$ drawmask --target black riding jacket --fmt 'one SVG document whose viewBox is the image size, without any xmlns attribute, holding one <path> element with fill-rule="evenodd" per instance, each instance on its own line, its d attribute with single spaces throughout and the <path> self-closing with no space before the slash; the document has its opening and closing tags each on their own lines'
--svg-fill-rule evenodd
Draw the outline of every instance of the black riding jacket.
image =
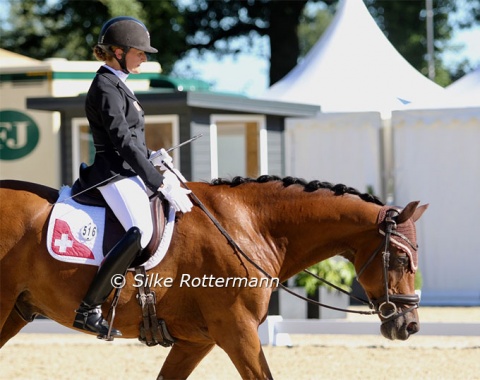
<svg viewBox="0 0 480 380">
<path fill-rule="evenodd" d="M 138 175 L 154 193 L 163 183 L 163 177 L 151 163 L 148 159 L 151 152 L 147 149 L 145 139 L 145 132 L 144 111 L 136 97 L 126 85 L 111 71 L 107 68 L 102 66 L 98 71 L 87 94 L 85 108 L 91 131 L 96 152 L 93 164 L 79 174 L 84 187 L 92 187 L 115 175 L 114 181 L 124 178 Z"/>
</svg>

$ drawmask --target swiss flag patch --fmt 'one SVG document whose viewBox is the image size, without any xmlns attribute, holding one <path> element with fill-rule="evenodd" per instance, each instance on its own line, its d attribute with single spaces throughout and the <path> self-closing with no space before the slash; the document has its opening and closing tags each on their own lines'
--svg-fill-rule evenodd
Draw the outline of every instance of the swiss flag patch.
<svg viewBox="0 0 480 380">
<path fill-rule="evenodd" d="M 56 218 L 55 222 L 53 234 L 52 236 L 51 247 L 54 253 L 58 255 L 65 256 L 86 258 L 91 259 L 95 259 L 93 252 L 86 246 L 75 239 L 68 224 L 64 221 Z"/>
</svg>

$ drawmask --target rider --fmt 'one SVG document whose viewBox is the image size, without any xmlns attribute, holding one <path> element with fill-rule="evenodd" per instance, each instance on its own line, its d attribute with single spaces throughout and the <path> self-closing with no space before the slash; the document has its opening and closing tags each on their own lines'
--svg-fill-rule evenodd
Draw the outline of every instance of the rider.
<svg viewBox="0 0 480 380">
<path fill-rule="evenodd" d="M 161 155 L 150 162 L 149 158 L 154 152 L 146 149 L 145 138 L 144 112 L 139 102 L 131 90 L 126 86 L 125 81 L 130 73 L 135 74 L 140 72 L 140 65 L 147 60 L 146 53 L 156 53 L 157 49 L 150 46 L 150 35 L 144 24 L 135 18 L 123 16 L 111 19 L 104 24 L 94 51 L 96 58 L 105 63 L 97 72 L 86 97 L 86 114 L 91 130 L 96 151 L 93 164 L 81 171 L 79 180 L 83 188 L 98 188 L 107 203 L 113 211 L 127 232 L 106 256 L 76 313 L 74 327 L 107 336 L 109 324 L 102 316 L 101 306 L 113 289 L 111 281 L 113 275 L 124 274 L 140 251 L 148 245 L 153 233 L 152 219 L 148 195 L 161 192 L 177 211 L 185 213 L 191 211 L 192 205 L 188 196 L 189 191 L 182 187 L 176 176 L 168 170 L 162 175 L 154 166 L 161 166 L 163 161 L 171 165 L 171 157 L 163 149 Z M 111 336 L 121 335 L 120 331 L 112 329 Z"/>
</svg>

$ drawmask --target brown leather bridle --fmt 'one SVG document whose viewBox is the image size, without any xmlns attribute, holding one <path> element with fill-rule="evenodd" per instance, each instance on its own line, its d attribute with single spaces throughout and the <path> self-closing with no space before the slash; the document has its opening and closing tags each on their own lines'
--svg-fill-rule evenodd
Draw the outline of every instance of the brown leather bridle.
<svg viewBox="0 0 480 380">
<path fill-rule="evenodd" d="M 414 244 L 404 235 L 397 232 L 396 229 L 397 225 L 395 219 L 395 214 L 399 214 L 398 210 L 393 208 L 386 211 L 385 223 L 384 240 L 374 253 L 370 257 L 357 274 L 357 279 L 359 279 L 366 269 L 373 261 L 380 251 L 382 251 L 384 291 L 384 296 L 377 299 L 369 298 L 369 302 L 380 317 L 383 318 L 382 323 L 395 319 L 417 308 L 419 304 L 419 296 L 416 294 L 389 294 L 388 283 L 388 271 L 390 260 L 390 256 L 389 247 L 392 235 L 398 236 L 408 244 L 412 249 L 417 250 L 418 246 Z M 397 303 L 412 305 L 404 311 L 398 311 Z"/>
</svg>

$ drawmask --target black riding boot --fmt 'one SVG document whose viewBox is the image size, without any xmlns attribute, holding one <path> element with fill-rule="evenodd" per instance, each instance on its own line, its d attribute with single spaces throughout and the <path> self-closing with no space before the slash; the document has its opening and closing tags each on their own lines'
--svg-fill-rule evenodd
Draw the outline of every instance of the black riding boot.
<svg viewBox="0 0 480 380">
<path fill-rule="evenodd" d="M 76 317 L 72 327 L 96 333 L 100 336 L 107 336 L 109 328 L 108 322 L 103 318 L 101 307 L 113 289 L 112 278 L 125 274 L 128 268 L 141 250 L 140 239 L 141 235 L 140 230 L 136 227 L 131 227 L 124 236 L 110 251 L 105 258 L 90 286 L 78 310 L 76 310 Z M 111 336 L 122 336 L 121 332 L 112 328 L 111 332 Z"/>
</svg>

